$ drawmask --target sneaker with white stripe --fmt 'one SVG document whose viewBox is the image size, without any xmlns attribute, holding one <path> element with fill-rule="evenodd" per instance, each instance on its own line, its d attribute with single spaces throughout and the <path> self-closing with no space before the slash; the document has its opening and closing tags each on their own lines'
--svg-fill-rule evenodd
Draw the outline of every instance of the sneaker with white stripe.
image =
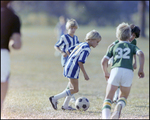
<svg viewBox="0 0 150 120">
<path fill-rule="evenodd" d="M 117 104 L 115 107 L 114 111 L 111 117 L 111 119 L 119 119 L 121 114 L 122 106 L 121 104 Z"/>
</svg>

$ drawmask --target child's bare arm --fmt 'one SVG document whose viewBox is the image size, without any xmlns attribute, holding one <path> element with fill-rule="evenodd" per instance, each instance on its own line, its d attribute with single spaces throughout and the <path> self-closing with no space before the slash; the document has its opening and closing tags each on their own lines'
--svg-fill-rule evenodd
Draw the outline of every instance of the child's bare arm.
<svg viewBox="0 0 150 120">
<path fill-rule="evenodd" d="M 140 50 L 137 54 L 139 57 L 139 63 L 140 65 L 138 73 L 139 78 L 144 78 L 144 71 L 143 73 L 144 66 L 144 62 L 145 58 L 144 57 L 144 53 L 141 51 Z"/>
<path fill-rule="evenodd" d="M 85 80 L 89 80 L 89 78 L 85 70 L 82 62 L 78 62 L 79 65 L 81 70 L 83 73 Z"/>
<path fill-rule="evenodd" d="M 69 57 L 70 53 L 70 52 L 68 51 L 66 52 Z"/>
<path fill-rule="evenodd" d="M 10 47 L 14 48 L 15 49 L 20 49 L 22 45 L 21 36 L 21 34 L 19 33 L 13 33 L 10 39 L 9 46 Z"/>
<path fill-rule="evenodd" d="M 136 55 L 133 56 L 134 60 L 133 67 L 135 70 L 137 67 L 136 59 Z"/>
<path fill-rule="evenodd" d="M 67 54 L 65 52 L 61 51 L 59 47 L 54 46 L 55 50 L 59 51 L 64 57 L 67 57 Z"/>
<path fill-rule="evenodd" d="M 107 82 L 108 79 L 110 74 L 109 73 L 107 69 L 108 65 L 108 59 L 104 57 L 103 58 L 101 61 L 101 66 L 104 73 L 104 75 L 106 79 Z"/>
</svg>

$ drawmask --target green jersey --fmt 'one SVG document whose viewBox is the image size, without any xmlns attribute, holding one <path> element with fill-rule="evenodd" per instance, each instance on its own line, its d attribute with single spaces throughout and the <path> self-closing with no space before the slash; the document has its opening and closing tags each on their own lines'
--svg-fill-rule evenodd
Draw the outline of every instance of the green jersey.
<svg viewBox="0 0 150 120">
<path fill-rule="evenodd" d="M 135 38 L 134 40 L 130 42 L 131 44 L 136 45 L 137 45 L 137 42 Z"/>
<path fill-rule="evenodd" d="M 111 68 L 118 67 L 126 68 L 129 69 L 133 70 L 132 62 L 133 60 L 133 55 L 136 54 L 137 51 L 140 50 L 137 46 L 134 45 L 129 43 L 130 42 L 125 41 L 121 41 L 119 42 L 113 46 L 108 50 L 106 54 L 107 58 L 109 58 L 113 57 L 113 64 Z"/>
<path fill-rule="evenodd" d="M 131 44 L 136 45 L 137 45 L 137 42 L 135 38 L 134 40 L 130 42 Z M 116 44 L 120 41 L 118 40 L 117 40 L 112 43 L 115 44 Z"/>
</svg>

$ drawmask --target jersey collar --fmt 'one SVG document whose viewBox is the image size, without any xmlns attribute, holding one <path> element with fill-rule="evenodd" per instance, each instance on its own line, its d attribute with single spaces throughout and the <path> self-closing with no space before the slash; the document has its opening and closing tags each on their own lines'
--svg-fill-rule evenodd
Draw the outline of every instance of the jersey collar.
<svg viewBox="0 0 150 120">
<path fill-rule="evenodd" d="M 119 43 L 129 43 L 129 41 L 119 41 Z"/>
<path fill-rule="evenodd" d="M 67 34 L 69 37 L 74 38 L 74 35 L 73 37 L 68 34 Z"/>
</svg>

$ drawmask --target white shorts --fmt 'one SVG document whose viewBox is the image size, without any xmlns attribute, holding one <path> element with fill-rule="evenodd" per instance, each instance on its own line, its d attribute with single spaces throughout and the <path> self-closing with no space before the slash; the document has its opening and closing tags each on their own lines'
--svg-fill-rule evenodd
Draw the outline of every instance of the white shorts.
<svg viewBox="0 0 150 120">
<path fill-rule="evenodd" d="M 1 49 L 1 83 L 4 82 L 8 81 L 10 73 L 10 55 L 8 50 L 6 49 Z"/>
<path fill-rule="evenodd" d="M 133 75 L 133 71 L 129 69 L 118 67 L 114 68 L 111 70 L 110 76 L 108 80 L 108 83 L 114 85 L 115 86 L 119 86 L 130 87 L 132 83 Z"/>
</svg>

